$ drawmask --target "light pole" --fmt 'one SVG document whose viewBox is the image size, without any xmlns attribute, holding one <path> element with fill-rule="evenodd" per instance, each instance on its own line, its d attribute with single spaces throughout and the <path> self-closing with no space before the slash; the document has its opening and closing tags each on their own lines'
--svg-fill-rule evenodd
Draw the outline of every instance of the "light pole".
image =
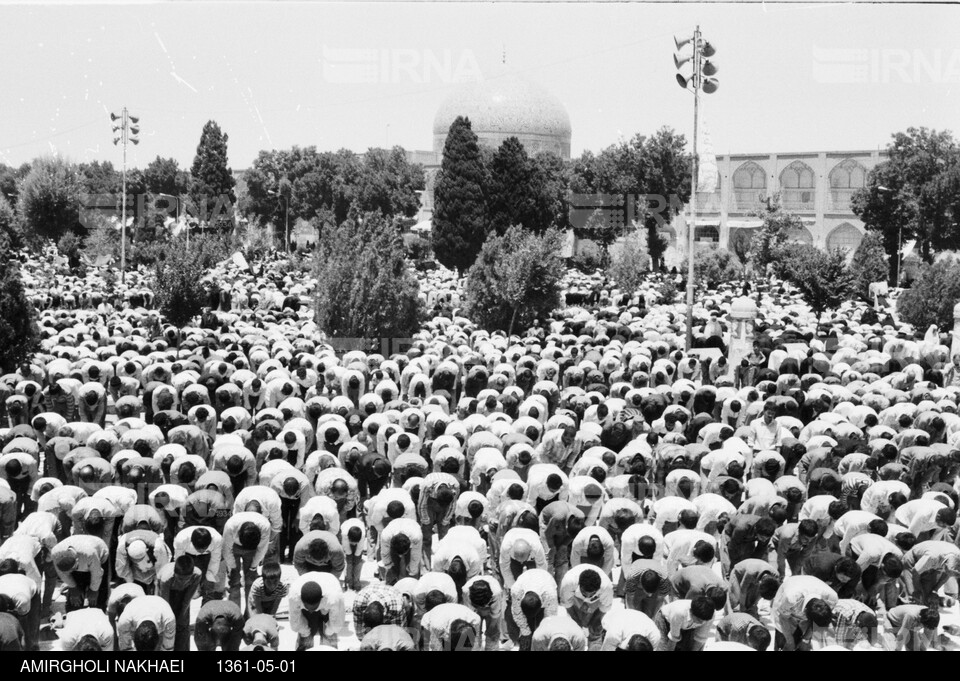
<svg viewBox="0 0 960 681">
<path fill-rule="evenodd" d="M 110 115 L 115 136 L 113 141 L 114 145 L 122 144 L 123 150 L 122 173 L 122 204 L 121 227 L 121 283 L 125 283 L 125 246 L 126 224 L 126 168 L 127 146 L 128 142 L 135 145 L 139 144 L 138 134 L 140 130 L 138 124 L 140 119 L 129 114 L 125 106 L 120 115 L 112 113 Z"/>
<path fill-rule="evenodd" d="M 687 316 L 685 349 L 691 350 L 693 339 L 693 315 L 694 297 L 696 217 L 696 207 L 698 176 L 698 157 L 697 152 L 699 95 L 701 88 L 705 94 L 713 94 L 718 88 L 718 80 L 712 77 L 719 69 L 708 59 L 715 54 L 715 48 L 708 42 L 704 41 L 698 25 L 692 37 L 684 40 L 674 39 L 677 52 L 674 56 L 674 62 L 678 71 L 676 78 L 679 85 L 684 89 L 692 92 L 694 96 L 694 117 L 692 151 L 692 167 L 690 209 L 690 221 L 688 229 L 688 269 L 686 294 Z M 684 76 L 680 71 L 681 67 L 688 62 L 692 62 L 693 70 L 691 77 Z M 688 44 L 692 44 L 692 55 L 681 58 L 679 51 Z"/>
</svg>

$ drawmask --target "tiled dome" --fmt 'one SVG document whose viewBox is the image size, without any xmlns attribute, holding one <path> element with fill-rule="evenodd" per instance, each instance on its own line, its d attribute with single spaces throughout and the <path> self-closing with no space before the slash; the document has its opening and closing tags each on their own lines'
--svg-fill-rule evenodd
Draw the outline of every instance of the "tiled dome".
<svg viewBox="0 0 960 681">
<path fill-rule="evenodd" d="M 512 75 L 466 84 L 453 93 L 441 104 L 434 121 L 434 150 L 441 154 L 449 128 L 457 116 L 467 116 L 481 143 L 494 147 L 498 146 L 507 138 L 513 136 L 519 138 L 531 156 L 541 151 L 549 151 L 565 159 L 570 157 L 571 126 L 568 115 L 563 105 L 551 94 L 540 86 L 519 76 Z"/>
</svg>

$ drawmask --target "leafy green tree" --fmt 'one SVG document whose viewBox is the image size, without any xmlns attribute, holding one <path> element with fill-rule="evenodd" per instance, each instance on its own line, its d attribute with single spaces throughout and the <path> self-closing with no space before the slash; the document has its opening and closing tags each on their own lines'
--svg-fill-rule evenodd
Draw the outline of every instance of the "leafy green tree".
<svg viewBox="0 0 960 681">
<path fill-rule="evenodd" d="M 451 126 L 444 147 L 442 163 L 436 179 L 434 194 L 435 205 L 432 222 L 433 234 L 433 247 L 437 260 L 446 267 L 457 270 L 461 276 L 475 261 L 484 241 L 487 231 L 487 217 L 485 207 L 486 170 L 483 164 L 477 138 L 467 118 L 458 117 Z"/>
<path fill-rule="evenodd" d="M 772 264 L 776 267 L 778 261 L 782 260 L 783 249 L 788 242 L 791 231 L 804 229 L 802 221 L 797 215 L 783 210 L 779 200 L 779 196 L 775 196 L 768 200 L 765 208 L 755 215 L 762 220 L 762 225 L 753 234 L 749 252 L 749 260 L 753 263 L 755 276 L 761 277 L 765 275 L 767 266 Z"/>
<path fill-rule="evenodd" d="M 69 268 L 73 269 L 79 266 L 80 262 L 80 256 L 81 240 L 72 232 L 66 232 L 59 240 L 57 245 L 59 253 L 67 259 Z"/>
<path fill-rule="evenodd" d="M 109 161 L 104 162 L 94 161 L 89 163 L 81 163 L 77 168 L 84 191 L 91 194 L 119 194 L 121 186 L 121 178 L 120 174 Z"/>
<path fill-rule="evenodd" d="M 14 209 L 4 196 L 0 196 L 0 254 L 10 252 L 10 250 L 18 249 L 22 247 L 22 235 L 20 225 Z"/>
<path fill-rule="evenodd" d="M 743 266 L 735 255 L 724 249 L 698 248 L 694 265 L 695 284 L 699 289 L 714 288 L 722 284 L 736 281 L 742 278 Z M 687 259 L 684 260 L 680 271 L 686 273 L 689 267 Z"/>
<path fill-rule="evenodd" d="M 864 300 L 870 301 L 869 290 L 869 285 L 874 282 L 885 281 L 889 273 L 887 259 L 884 250 L 882 238 L 877 232 L 868 232 L 861 241 L 853 256 L 850 266 L 857 278 L 856 291 Z"/>
<path fill-rule="evenodd" d="M 102 216 L 98 216 L 93 225 L 89 228 L 87 236 L 83 239 L 83 251 L 89 260 L 95 263 L 100 258 L 105 256 L 117 262 L 120 260 L 120 232 L 115 226 Z M 128 254 L 132 254 L 131 245 L 128 238 Z"/>
<path fill-rule="evenodd" d="M 824 252 L 808 244 L 802 244 L 793 250 L 794 258 L 787 267 L 792 272 L 791 283 L 799 289 L 800 294 L 816 315 L 818 333 L 823 314 L 829 310 L 837 308 L 851 296 L 857 284 L 856 276 L 847 263 L 847 251 L 839 248 Z"/>
<path fill-rule="evenodd" d="M 192 206 L 200 221 L 219 228 L 227 222 L 231 222 L 236 198 L 234 190 L 235 180 L 227 164 L 227 151 L 228 135 L 224 133 L 216 122 L 211 120 L 205 124 L 190 173 L 191 179 L 189 194 Z"/>
<path fill-rule="evenodd" d="M 29 170 L 29 165 L 25 164 L 25 171 L 21 176 L 19 169 L 0 163 L 0 195 L 12 205 L 16 205 L 19 192 L 19 184 Z"/>
<path fill-rule="evenodd" d="M 663 127 L 644 141 L 642 150 L 643 168 L 643 194 L 660 197 L 655 205 L 644 205 L 643 221 L 647 230 L 648 250 L 655 269 L 659 268 L 667 243 L 660 234 L 660 228 L 669 224 L 691 199 L 692 157 L 684 151 L 686 144 L 685 136 L 676 134 L 670 127 Z"/>
<path fill-rule="evenodd" d="M 582 228 L 575 229 L 574 233 L 577 238 L 591 240 L 599 247 L 601 255 L 600 266 L 607 267 L 610 261 L 610 247 L 621 234 L 621 230 L 615 227 L 606 219 L 603 211 L 597 208 L 590 216 Z"/>
<path fill-rule="evenodd" d="M 620 289 L 630 294 L 634 293 L 644 279 L 650 263 L 650 258 L 646 251 L 645 241 L 640 232 L 633 232 L 623 241 L 621 247 L 613 254 L 608 271 L 608 276 L 615 281 Z"/>
<path fill-rule="evenodd" d="M 207 251 L 199 243 L 192 243 L 190 249 L 186 249 L 184 241 L 166 251 L 164 258 L 156 262 L 154 291 L 157 307 L 168 322 L 180 328 L 189 324 L 193 318 L 201 314 L 208 292 L 206 285 L 202 282 L 210 259 Z"/>
<path fill-rule="evenodd" d="M 391 149 L 369 149 L 363 158 L 362 169 L 357 190 L 357 197 L 361 210 L 368 212 L 378 211 L 388 218 L 397 216 L 412 217 L 416 215 L 420 207 L 419 192 L 425 189 L 425 176 L 421 165 L 409 163 L 402 147 L 396 146 Z"/>
<path fill-rule="evenodd" d="M 6 257 L 0 257 L 0 373 L 7 373 L 15 371 L 21 362 L 28 359 L 32 354 L 40 349 L 40 334 L 36 319 L 36 312 L 24 290 L 17 262 Z"/>
<path fill-rule="evenodd" d="M 729 250 L 734 253 L 740 261 L 746 265 L 750 260 L 751 254 L 752 230 L 744 229 L 730 229 Z"/>
<path fill-rule="evenodd" d="M 532 157 L 540 180 L 537 186 L 537 212 L 547 226 L 553 226 L 562 231 L 569 228 L 568 181 L 568 165 L 558 156 L 550 152 L 541 152 Z"/>
<path fill-rule="evenodd" d="M 647 233 L 647 249 L 656 270 L 659 266 L 666 244 L 659 232 L 662 227 L 668 225 L 690 199 L 692 165 L 690 155 L 684 151 L 686 143 L 684 136 L 676 134 L 670 127 L 663 127 L 649 138 L 638 134 L 628 141 L 624 141 L 603 150 L 598 154 L 587 152 L 572 162 L 569 171 L 569 188 L 573 194 L 635 195 L 646 196 L 648 200 L 638 202 L 639 217 Z"/>
<path fill-rule="evenodd" d="M 540 212 L 539 200 L 543 192 L 540 166 L 529 157 L 518 138 L 510 137 L 505 140 L 497 150 L 488 169 L 487 212 L 490 222 L 490 228 L 502 235 L 510 226 L 518 225 L 530 231 L 541 233 L 550 225 L 554 215 Z"/>
<path fill-rule="evenodd" d="M 952 329 L 954 321 L 953 316 L 953 308 L 960 299 L 960 261 L 952 258 L 945 258 L 938 262 L 923 267 L 919 276 L 911 288 L 905 290 L 897 301 L 897 310 L 900 318 L 922 332 L 934 323 L 942 330 Z"/>
<path fill-rule="evenodd" d="M 561 282 L 565 269 L 561 257 L 562 235 L 554 229 L 539 236 L 514 225 L 502 237 L 492 233 L 485 242 L 476 261 L 468 273 L 465 304 L 466 315 L 485 328 L 505 330 L 509 336 L 515 331 L 530 328 L 537 321 L 542 323 L 549 314 L 561 305 Z"/>
<path fill-rule="evenodd" d="M 163 158 L 158 155 L 155 159 L 148 164 L 143 172 L 146 191 L 152 194 L 164 194 L 177 197 L 185 196 L 189 189 L 190 175 L 188 171 L 180 169 L 178 162 L 173 158 Z"/>
<path fill-rule="evenodd" d="M 360 219 L 349 219 L 338 227 L 324 226 L 316 257 L 317 285 L 315 314 L 316 324 L 330 337 L 376 340 L 408 338 L 418 331 L 420 310 L 419 284 L 405 261 L 401 235 L 388 227 L 386 220 L 378 213 L 367 213 Z"/>
<path fill-rule="evenodd" d="M 24 238 L 58 239 L 69 230 L 84 234 L 84 229 L 79 220 L 79 209 L 82 186 L 76 167 L 59 157 L 46 157 L 35 160 L 28 175 L 24 179 L 20 188 L 18 210 L 24 222 Z"/>
<path fill-rule="evenodd" d="M 949 131 L 937 131 L 921 127 L 894 134 L 887 150 L 888 157 L 870 172 L 866 187 L 853 195 L 851 207 L 868 229 L 882 234 L 884 247 L 889 259 L 891 283 L 897 280 L 898 251 L 907 241 L 916 240 L 918 253 L 927 263 L 932 262 L 933 252 L 960 249 L 960 216 L 956 209 L 960 187 L 960 147 Z"/>
</svg>

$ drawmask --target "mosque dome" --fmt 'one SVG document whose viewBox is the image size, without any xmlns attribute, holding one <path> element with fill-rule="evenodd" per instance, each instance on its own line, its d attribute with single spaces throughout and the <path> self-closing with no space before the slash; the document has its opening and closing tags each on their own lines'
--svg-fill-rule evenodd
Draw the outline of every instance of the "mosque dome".
<svg viewBox="0 0 960 681">
<path fill-rule="evenodd" d="M 514 74 L 501 76 L 462 85 L 441 104 L 434 119 L 434 151 L 441 155 L 450 126 L 459 115 L 469 118 L 473 130 L 482 144 L 496 148 L 509 137 L 517 137 L 531 156 L 542 151 L 551 152 L 566 160 L 570 158 L 571 126 L 567 111 L 557 98 L 538 84 Z"/>
</svg>

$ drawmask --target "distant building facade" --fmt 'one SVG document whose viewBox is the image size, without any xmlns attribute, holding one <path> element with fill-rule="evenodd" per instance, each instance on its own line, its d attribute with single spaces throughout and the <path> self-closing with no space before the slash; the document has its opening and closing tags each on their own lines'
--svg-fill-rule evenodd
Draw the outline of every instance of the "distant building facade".
<svg viewBox="0 0 960 681">
<path fill-rule="evenodd" d="M 804 226 L 789 236 L 792 240 L 808 243 L 822 249 L 843 248 L 853 253 L 865 234 L 864 225 L 851 210 L 851 199 L 854 193 L 865 186 L 869 172 L 887 156 L 885 151 L 829 151 L 825 152 L 770 154 L 736 154 L 717 157 L 719 187 L 712 193 L 697 192 L 695 237 L 696 243 L 727 248 L 736 230 L 754 231 L 762 224 L 756 213 L 765 207 L 767 198 L 779 193 L 782 208 L 799 216 Z M 667 261 L 680 260 L 686 253 L 686 240 L 692 216 L 689 205 L 662 232 L 668 243 Z"/>
</svg>

